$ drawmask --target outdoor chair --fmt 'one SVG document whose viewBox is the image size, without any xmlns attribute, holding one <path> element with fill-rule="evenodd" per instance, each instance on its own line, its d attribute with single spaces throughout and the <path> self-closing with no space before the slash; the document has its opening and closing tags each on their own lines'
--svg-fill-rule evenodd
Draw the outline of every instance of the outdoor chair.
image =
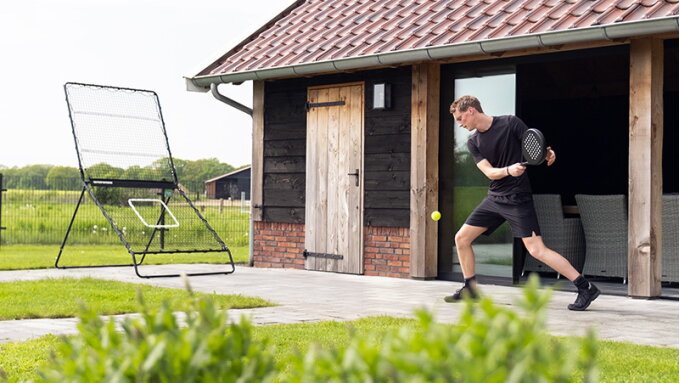
<svg viewBox="0 0 680 383">
<path fill-rule="evenodd" d="M 565 218 L 563 213 L 561 196 L 557 194 L 535 194 L 533 197 L 537 216 L 540 227 L 543 240 L 547 247 L 557 252 L 563 256 L 580 272 L 582 272 L 585 255 L 585 241 L 582 226 L 579 218 Z M 551 268 L 533 257 L 527 255 L 524 268 L 525 272 L 556 272 Z"/>
<path fill-rule="evenodd" d="M 622 195 L 590 195 L 576 194 L 576 199 L 585 235 L 586 245 L 586 254 L 583 274 L 592 276 L 619 277 L 624 279 L 625 284 L 627 280 L 627 247 L 628 241 L 626 197 Z"/>
<path fill-rule="evenodd" d="M 662 277 L 662 281 L 667 282 L 678 282 L 679 265 L 678 262 L 679 253 L 678 244 L 678 194 L 672 195 L 663 195 L 662 216 Z"/>
</svg>

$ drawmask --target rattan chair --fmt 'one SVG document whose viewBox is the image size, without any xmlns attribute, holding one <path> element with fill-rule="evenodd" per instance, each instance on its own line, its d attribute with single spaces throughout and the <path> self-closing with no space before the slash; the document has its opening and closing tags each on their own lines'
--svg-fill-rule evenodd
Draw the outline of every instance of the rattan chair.
<svg viewBox="0 0 680 383">
<path fill-rule="evenodd" d="M 582 272 L 585 255 L 585 241 L 582 226 L 579 218 L 565 218 L 563 213 L 561 197 L 557 194 L 535 194 L 533 197 L 537 216 L 543 240 L 547 247 L 555 251 L 563 256 L 580 272 Z M 524 272 L 556 272 L 552 268 L 530 256 L 527 255 L 524 268 Z"/>
<path fill-rule="evenodd" d="M 678 194 L 673 195 L 663 195 L 662 228 L 662 281 L 667 282 L 678 282 L 679 265 L 678 262 L 679 251 L 678 244 L 679 231 L 678 220 Z"/>
<path fill-rule="evenodd" d="M 593 276 L 618 277 L 623 278 L 625 284 L 627 280 L 627 246 L 628 240 L 626 199 L 624 195 L 590 195 L 576 194 L 576 199 L 586 239 L 586 254 L 583 274 Z"/>
</svg>

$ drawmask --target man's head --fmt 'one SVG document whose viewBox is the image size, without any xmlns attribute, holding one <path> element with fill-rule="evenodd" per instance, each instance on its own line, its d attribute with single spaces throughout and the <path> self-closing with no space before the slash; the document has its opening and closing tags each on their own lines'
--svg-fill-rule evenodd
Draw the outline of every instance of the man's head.
<svg viewBox="0 0 680 383">
<path fill-rule="evenodd" d="M 476 129 L 476 118 L 479 113 L 484 114 L 483 110 L 479 101 L 475 96 L 465 95 L 455 100 L 450 107 L 450 112 L 461 127 L 470 130 Z"/>
</svg>

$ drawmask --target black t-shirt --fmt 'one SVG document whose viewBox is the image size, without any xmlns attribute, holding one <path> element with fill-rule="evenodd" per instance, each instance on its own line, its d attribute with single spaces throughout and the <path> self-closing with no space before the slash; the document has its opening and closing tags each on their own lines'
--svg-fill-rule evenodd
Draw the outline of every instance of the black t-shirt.
<svg viewBox="0 0 680 383">
<path fill-rule="evenodd" d="M 478 131 L 471 135 L 467 142 L 468 149 L 477 164 L 485 158 L 494 168 L 503 168 L 522 161 L 521 142 L 521 135 L 529 128 L 518 117 L 510 115 L 504 116 L 495 116 L 489 129 L 483 133 Z M 500 197 L 520 197 L 523 201 L 531 192 L 530 183 L 527 172 L 518 177 L 508 176 L 498 180 L 493 180 L 489 187 L 489 196 Z"/>
</svg>

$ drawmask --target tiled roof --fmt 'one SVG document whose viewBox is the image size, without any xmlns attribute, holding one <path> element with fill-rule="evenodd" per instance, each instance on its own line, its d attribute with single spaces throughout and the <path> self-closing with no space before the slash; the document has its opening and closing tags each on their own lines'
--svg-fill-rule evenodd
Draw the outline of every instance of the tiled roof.
<svg viewBox="0 0 680 383">
<path fill-rule="evenodd" d="M 601 25 L 662 18 L 678 15 L 678 0 L 408 0 L 306 0 L 297 6 L 232 50 L 202 72 L 198 76 L 232 73 L 318 62 L 453 44 L 583 28 Z"/>
</svg>

